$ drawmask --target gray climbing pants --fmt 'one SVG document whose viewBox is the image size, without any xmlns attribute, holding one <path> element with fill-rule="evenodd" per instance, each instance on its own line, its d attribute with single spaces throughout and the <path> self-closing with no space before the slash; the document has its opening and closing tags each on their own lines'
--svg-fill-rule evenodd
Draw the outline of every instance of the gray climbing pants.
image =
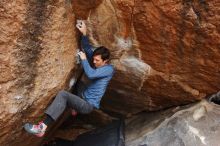
<svg viewBox="0 0 220 146">
<path fill-rule="evenodd" d="M 93 109 L 93 106 L 88 102 L 76 95 L 70 93 L 66 91 L 60 91 L 56 96 L 52 103 L 50 105 L 45 112 L 47 114 L 53 118 L 55 121 L 63 113 L 67 106 L 75 110 L 79 113 L 86 114 L 90 113 Z"/>
</svg>

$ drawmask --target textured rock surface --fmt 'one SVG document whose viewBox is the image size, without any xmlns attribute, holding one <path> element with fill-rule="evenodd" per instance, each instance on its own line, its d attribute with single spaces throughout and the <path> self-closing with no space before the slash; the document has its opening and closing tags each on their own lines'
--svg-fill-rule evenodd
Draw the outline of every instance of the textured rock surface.
<svg viewBox="0 0 220 146">
<path fill-rule="evenodd" d="M 118 69 L 108 94 L 103 105 L 107 109 L 123 113 L 134 113 L 143 110 L 156 110 L 175 105 L 184 104 L 202 99 L 208 94 L 215 92 L 219 90 L 219 75 L 220 69 L 219 65 L 220 61 L 219 34 L 220 23 L 219 10 L 220 3 L 216 0 L 210 1 L 184 1 L 180 0 L 158 1 L 151 1 L 140 0 L 136 1 L 126 0 L 105 0 L 95 9 L 91 11 L 88 20 L 92 27 L 91 34 L 91 40 L 97 45 L 105 45 L 113 50 L 114 57 L 113 61 Z"/>
<path fill-rule="evenodd" d="M 159 112 L 151 114 L 142 114 L 127 121 L 126 128 L 126 146 L 185 146 L 190 146 L 194 145 L 203 146 L 209 145 L 210 146 L 219 146 L 219 138 L 220 134 L 219 129 L 220 129 L 219 122 L 220 118 L 219 105 L 215 105 L 214 103 L 208 103 L 207 101 L 203 101 L 195 105 L 190 106 L 183 108 L 177 108 L 172 110 L 168 110 L 163 112 Z"/>
<path fill-rule="evenodd" d="M 23 123 L 27 120 L 31 121 L 39 119 L 48 103 L 59 90 L 65 88 L 72 70 L 74 67 L 74 54 L 76 46 L 75 35 L 75 30 L 73 26 L 75 20 L 72 11 L 71 3 L 63 1 L 51 1 L 37 0 L 25 1 L 23 0 L 9 1 L 4 0 L 0 2 L 0 17 L 1 21 L 0 30 L 0 60 L 1 64 L 0 71 L 0 101 L 0 146 L 15 145 L 34 145 L 33 138 L 23 132 L 22 127 Z M 24 144 L 25 138 L 29 139 Z"/>
<path fill-rule="evenodd" d="M 199 100 L 210 94 L 219 90 L 220 56 L 219 40 L 220 16 L 220 2 L 217 0 L 208 1 L 196 0 L 174 0 L 165 1 L 127 0 L 88 0 L 84 1 L 78 0 L 55 0 L 57 1 L 32 0 L 28 1 L 22 0 L 9 1 L 3 0 L 0 3 L 0 17 L 1 21 L 0 30 L 0 81 L 0 145 L 24 145 L 23 141 L 28 137 L 25 145 L 36 144 L 41 141 L 22 132 L 22 124 L 26 121 L 37 121 L 41 114 L 58 90 L 67 88 L 71 72 L 75 67 L 73 54 L 77 45 L 77 35 L 73 26 L 75 19 L 87 19 L 87 23 L 89 27 L 89 35 L 94 46 L 98 46 L 103 45 L 111 49 L 113 55 L 112 60 L 117 70 L 110 87 L 102 103 L 102 108 L 109 111 L 128 115 L 145 110 L 157 110 L 176 105 L 185 104 Z"/>
</svg>

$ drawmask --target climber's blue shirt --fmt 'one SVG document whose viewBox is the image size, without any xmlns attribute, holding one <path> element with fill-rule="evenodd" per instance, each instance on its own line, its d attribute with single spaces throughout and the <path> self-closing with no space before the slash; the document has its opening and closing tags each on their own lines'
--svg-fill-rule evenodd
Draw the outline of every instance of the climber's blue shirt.
<svg viewBox="0 0 220 146">
<path fill-rule="evenodd" d="M 100 103 L 101 99 L 105 92 L 108 84 L 112 77 L 114 73 L 114 69 L 112 65 L 108 64 L 98 68 L 92 68 L 89 63 L 87 59 L 81 61 L 82 65 L 86 75 L 91 82 L 83 93 L 83 96 L 85 99 L 87 101 L 95 107 L 98 108 L 100 107 Z M 82 47 L 84 50 L 89 60 L 92 61 L 93 52 L 92 47 L 89 43 L 88 37 L 86 36 L 82 36 L 82 40 L 81 41 Z"/>
</svg>

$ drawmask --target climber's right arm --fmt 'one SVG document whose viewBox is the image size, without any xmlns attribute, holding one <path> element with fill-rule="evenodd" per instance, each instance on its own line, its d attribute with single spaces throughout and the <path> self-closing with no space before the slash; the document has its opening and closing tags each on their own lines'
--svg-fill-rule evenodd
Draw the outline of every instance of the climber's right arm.
<svg viewBox="0 0 220 146">
<path fill-rule="evenodd" d="M 81 43 L 81 45 L 86 54 L 88 59 L 90 60 L 88 61 L 92 61 L 93 52 L 92 47 L 90 44 L 88 37 L 86 36 L 87 32 L 87 29 L 85 23 L 81 20 L 80 19 L 77 23 L 76 27 L 77 27 L 82 34 Z"/>
</svg>

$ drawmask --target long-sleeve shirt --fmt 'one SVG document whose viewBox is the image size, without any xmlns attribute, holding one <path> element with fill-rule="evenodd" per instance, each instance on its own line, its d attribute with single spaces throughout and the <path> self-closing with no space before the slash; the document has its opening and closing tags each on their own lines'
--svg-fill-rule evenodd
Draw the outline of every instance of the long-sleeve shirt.
<svg viewBox="0 0 220 146">
<path fill-rule="evenodd" d="M 114 73 L 114 69 L 112 65 L 108 64 L 105 65 L 98 68 L 92 68 L 89 63 L 87 59 L 81 61 L 82 63 L 82 65 L 86 75 L 90 81 L 90 83 L 83 93 L 83 96 L 85 99 L 87 101 L 95 107 L 98 108 L 100 107 L 100 102 L 106 90 L 108 84 L 112 77 Z M 89 61 L 92 61 L 93 52 L 92 47 L 89 42 L 88 37 L 84 36 L 82 36 L 82 40 L 81 41 L 82 47 L 84 50 L 86 54 Z"/>
</svg>

